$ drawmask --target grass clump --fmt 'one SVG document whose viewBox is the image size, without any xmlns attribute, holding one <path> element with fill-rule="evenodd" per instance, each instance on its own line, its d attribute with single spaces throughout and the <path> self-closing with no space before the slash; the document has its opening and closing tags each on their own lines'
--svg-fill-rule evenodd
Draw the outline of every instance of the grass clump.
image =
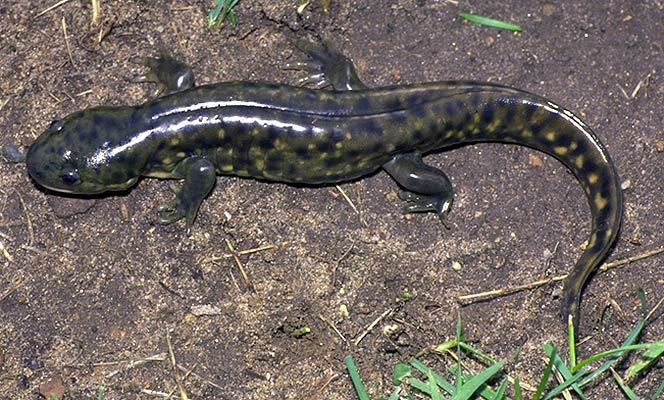
<svg viewBox="0 0 664 400">
<path fill-rule="evenodd" d="M 238 4 L 239 0 L 215 0 L 215 4 L 213 8 L 209 10 L 207 20 L 209 28 L 221 28 L 227 19 L 233 27 L 237 27 L 237 17 L 234 11 L 235 6 Z"/>
<path fill-rule="evenodd" d="M 400 362 L 395 365 L 392 372 L 392 390 L 386 399 L 393 400 L 421 398 L 435 400 L 467 400 L 474 399 L 497 400 L 520 400 L 524 398 L 522 384 L 516 376 L 512 377 L 502 371 L 506 360 L 497 361 L 464 341 L 459 317 L 454 339 L 436 346 L 433 351 L 449 355 L 454 361 L 446 372 L 434 371 L 417 358 L 411 359 L 409 363 Z M 639 291 L 642 316 L 620 347 L 601 352 L 581 360 L 576 359 L 574 332 L 573 325 L 569 323 L 568 332 L 568 342 L 571 347 L 567 361 L 563 360 L 555 346 L 549 343 L 543 345 L 546 358 L 546 366 L 536 388 L 530 388 L 534 393 L 530 399 L 535 400 L 551 400 L 561 395 L 570 399 L 570 393 L 579 399 L 587 399 L 584 389 L 597 380 L 606 377 L 608 371 L 626 398 L 630 400 L 650 399 L 654 400 L 664 393 L 664 380 L 649 397 L 639 397 L 628 384 L 637 376 L 646 374 L 651 366 L 664 355 L 664 341 L 648 343 L 637 343 L 646 322 L 647 306 L 643 292 Z M 370 400 L 352 356 L 347 356 L 344 361 L 356 393 L 360 400 Z M 614 368 L 629 352 L 642 351 L 640 358 L 629 367 L 624 376 L 620 376 Z M 480 372 L 472 372 L 465 368 L 463 360 L 473 359 L 482 365 Z M 512 398 L 505 393 L 510 385 Z"/>
</svg>

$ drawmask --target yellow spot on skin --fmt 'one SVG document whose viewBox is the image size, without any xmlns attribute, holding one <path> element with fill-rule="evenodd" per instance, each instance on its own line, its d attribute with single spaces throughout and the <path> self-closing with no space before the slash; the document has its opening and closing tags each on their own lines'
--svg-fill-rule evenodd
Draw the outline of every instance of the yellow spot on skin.
<svg viewBox="0 0 664 400">
<path fill-rule="evenodd" d="M 593 248 L 597 241 L 597 235 L 595 234 L 593 234 L 590 239 L 588 244 L 587 247 L 590 247 Z"/>
<path fill-rule="evenodd" d="M 222 165 L 220 169 L 224 172 L 229 172 L 233 171 L 234 168 L 232 164 L 225 164 L 227 165 Z"/>
<path fill-rule="evenodd" d="M 154 178 L 165 179 L 169 179 L 174 177 L 173 173 L 164 171 L 152 171 L 154 172 L 147 173 L 145 176 Z"/>
<path fill-rule="evenodd" d="M 337 149 L 341 149 L 343 147 L 343 143 L 341 142 L 337 142 L 335 145 L 335 146 Z"/>
<path fill-rule="evenodd" d="M 522 137 L 525 138 L 532 138 L 533 135 L 532 131 L 528 129 L 524 129 L 522 132 Z"/>
<path fill-rule="evenodd" d="M 187 155 L 183 152 L 179 152 L 175 155 L 179 158 L 183 158 Z"/>
<path fill-rule="evenodd" d="M 557 146 L 553 148 L 555 149 L 554 150 L 555 154 L 559 155 L 563 155 L 567 153 L 569 149 L 563 146 Z"/>
<path fill-rule="evenodd" d="M 488 133 L 492 133 L 496 131 L 496 129 L 500 126 L 502 121 L 498 118 L 494 118 L 492 122 L 488 125 L 485 128 L 485 129 Z"/>
<path fill-rule="evenodd" d="M 307 149 L 310 150 L 314 150 L 316 147 L 316 145 L 312 143 L 311 143 L 307 145 Z"/>
<path fill-rule="evenodd" d="M 161 164 L 164 165 L 171 165 L 173 164 L 173 160 L 170 158 L 165 158 L 161 160 Z"/>
<path fill-rule="evenodd" d="M 288 147 L 285 141 L 281 138 L 278 138 L 274 140 L 273 144 L 275 149 L 282 151 L 283 151 Z"/>
<path fill-rule="evenodd" d="M 578 143 L 576 141 L 572 141 L 569 146 L 569 149 L 572 151 L 576 150 L 578 146 Z"/>
<path fill-rule="evenodd" d="M 220 129 L 217 134 L 218 134 L 218 137 L 222 139 L 225 137 L 225 131 L 222 129 Z"/>
<path fill-rule="evenodd" d="M 580 155 L 576 157 L 574 161 L 574 165 L 579 169 L 581 169 L 582 168 L 585 161 L 583 155 Z"/>
<path fill-rule="evenodd" d="M 351 140 L 352 138 L 352 134 L 350 132 L 346 132 L 348 133 L 345 133 L 344 138 L 347 140 Z"/>
<path fill-rule="evenodd" d="M 264 160 L 258 159 L 256 160 L 255 161 L 255 167 L 259 170 L 263 170 L 265 166 L 265 164 Z"/>
<path fill-rule="evenodd" d="M 545 134 L 545 138 L 550 141 L 555 141 L 556 137 L 556 132 L 552 131 L 550 131 Z"/>
<path fill-rule="evenodd" d="M 335 100 L 335 97 L 332 95 L 326 92 L 321 92 L 323 93 L 319 93 L 320 99 L 323 101 Z"/>
<path fill-rule="evenodd" d="M 598 193 L 595 197 L 594 201 L 595 205 L 599 211 L 600 210 L 603 209 L 608 204 L 608 200 L 602 197 L 601 194 Z"/>
<path fill-rule="evenodd" d="M 172 146 L 176 146 L 180 144 L 180 140 L 177 138 L 173 138 L 170 142 L 170 143 Z"/>
<path fill-rule="evenodd" d="M 596 184 L 599 180 L 599 175 L 594 173 L 588 175 L 587 179 L 590 184 Z"/>
</svg>

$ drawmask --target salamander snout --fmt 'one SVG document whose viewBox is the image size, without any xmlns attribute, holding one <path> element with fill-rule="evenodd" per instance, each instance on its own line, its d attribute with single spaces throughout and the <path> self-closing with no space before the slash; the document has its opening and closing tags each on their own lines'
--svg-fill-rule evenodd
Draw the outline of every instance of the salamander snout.
<svg viewBox="0 0 664 400">
<path fill-rule="evenodd" d="M 61 139 L 56 137 L 57 131 L 54 131 L 49 128 L 29 147 L 26 158 L 26 163 L 28 172 L 34 181 L 40 185 L 46 188 L 62 192 L 77 192 L 76 187 L 80 182 L 80 177 L 75 164 L 68 162 L 68 155 L 72 152 L 64 146 Z"/>
</svg>

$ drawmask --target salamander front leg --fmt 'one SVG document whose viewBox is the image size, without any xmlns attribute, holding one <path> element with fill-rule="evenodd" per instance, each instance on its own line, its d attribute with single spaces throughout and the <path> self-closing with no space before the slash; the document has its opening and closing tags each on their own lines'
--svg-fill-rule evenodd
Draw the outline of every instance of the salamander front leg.
<svg viewBox="0 0 664 400">
<path fill-rule="evenodd" d="M 449 178 L 440 170 L 424 163 L 420 154 L 416 153 L 406 153 L 394 156 L 390 161 L 382 166 L 405 191 L 400 194 L 400 198 L 406 201 L 407 205 L 403 209 L 404 213 L 419 212 L 434 212 L 442 217 L 448 212 L 453 202 L 453 189 Z"/>
<path fill-rule="evenodd" d="M 198 157 L 189 157 L 179 163 L 175 170 L 174 175 L 184 177 L 184 184 L 180 190 L 176 193 L 176 197 L 171 201 L 156 207 L 160 217 L 159 222 L 163 224 L 169 224 L 186 217 L 186 233 L 189 235 L 200 205 L 205 197 L 209 194 L 216 180 L 216 173 L 213 165 L 209 160 Z"/>
<path fill-rule="evenodd" d="M 154 94 L 156 96 L 166 95 L 185 90 L 190 88 L 195 85 L 193 72 L 189 66 L 183 63 L 167 54 L 162 52 L 159 57 L 153 58 L 151 57 L 137 58 L 132 61 L 148 66 L 149 70 L 146 74 L 136 78 L 133 82 L 147 82 L 156 83 L 157 87 Z"/>
<path fill-rule="evenodd" d="M 312 84 L 318 87 L 323 87 L 331 85 L 335 90 L 359 90 L 368 88 L 365 84 L 361 82 L 356 72 L 353 62 L 338 51 L 328 41 L 320 45 L 302 40 L 296 43 L 297 47 L 306 54 L 308 55 L 309 59 L 305 61 L 293 63 L 289 63 L 285 68 L 308 71 L 310 75 L 299 81 L 299 85 Z"/>
</svg>

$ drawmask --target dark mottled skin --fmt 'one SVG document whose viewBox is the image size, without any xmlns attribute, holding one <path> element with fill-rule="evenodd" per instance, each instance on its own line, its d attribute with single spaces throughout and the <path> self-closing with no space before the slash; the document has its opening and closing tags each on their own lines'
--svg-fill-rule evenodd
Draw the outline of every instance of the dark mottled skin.
<svg viewBox="0 0 664 400">
<path fill-rule="evenodd" d="M 422 162 L 421 154 L 458 144 L 493 141 L 525 145 L 554 156 L 573 172 L 586 192 L 592 215 L 592 227 L 589 243 L 566 282 L 563 314 L 576 316 L 581 290 L 589 275 L 605 256 L 615 239 L 620 225 L 622 202 L 618 176 L 606 150 L 592 130 L 568 111 L 538 96 L 504 86 L 472 82 L 440 82 L 369 89 L 360 82 L 350 61 L 330 48 L 302 44 L 311 59 L 295 66 L 316 74 L 322 83 L 330 83 L 335 90 L 319 90 L 264 83 L 234 82 L 194 87 L 191 71 L 182 64 L 166 56 L 148 61 L 153 70 L 145 79 L 159 80 L 167 95 L 136 107 L 99 107 L 76 112 L 53 124 L 30 147 L 27 158 L 28 170 L 36 182 L 52 190 L 88 194 L 130 188 L 140 176 L 185 179 L 185 184 L 174 200 L 160 207 L 161 221 L 167 223 L 186 217 L 188 228 L 192 224 L 201 201 L 210 191 L 217 174 L 243 176 L 275 181 L 309 184 L 329 184 L 362 177 L 383 167 L 405 190 L 402 197 L 408 201 L 406 211 L 432 211 L 443 215 L 452 204 L 452 187 L 443 172 Z"/>
</svg>

